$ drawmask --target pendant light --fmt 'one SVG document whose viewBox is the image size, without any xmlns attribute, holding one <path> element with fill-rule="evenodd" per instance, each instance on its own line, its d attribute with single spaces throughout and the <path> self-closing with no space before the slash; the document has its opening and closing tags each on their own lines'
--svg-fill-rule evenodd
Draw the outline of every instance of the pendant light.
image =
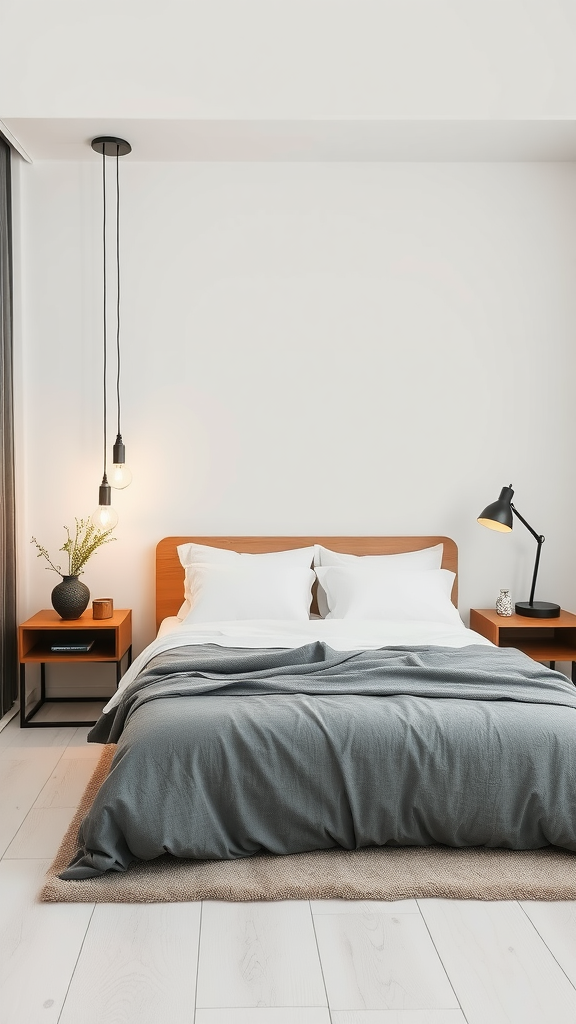
<svg viewBox="0 0 576 1024">
<path fill-rule="evenodd" d="M 113 450 L 113 463 L 110 483 L 113 488 L 124 489 L 132 482 L 132 473 L 125 460 L 125 447 L 121 433 L 121 407 L 120 384 L 121 362 L 120 335 L 120 201 L 119 178 L 119 155 L 125 155 L 120 153 L 120 140 L 116 140 L 117 144 L 116 149 L 116 250 L 117 284 L 116 329 L 116 345 L 117 365 L 116 388 L 117 420 L 117 435 Z M 128 143 L 124 143 L 130 153 L 131 148 Z"/>
<path fill-rule="evenodd" d="M 125 451 L 120 432 L 120 349 L 119 344 L 120 302 L 119 219 L 119 180 L 118 171 L 119 157 L 131 153 L 131 146 L 124 140 L 113 137 L 98 137 L 91 142 L 92 150 L 102 155 L 103 209 L 103 475 L 99 490 L 99 505 L 91 517 L 91 521 L 98 529 L 111 530 L 117 525 L 118 515 L 111 505 L 111 488 L 107 474 L 107 271 L 106 235 L 107 217 L 106 194 L 106 156 L 116 156 L 117 188 L 116 235 L 117 277 L 117 393 L 118 435 L 114 450 L 114 458 L 122 480 L 122 472 L 125 468 Z M 126 487 L 131 478 L 126 473 L 126 482 L 120 484 Z"/>
</svg>

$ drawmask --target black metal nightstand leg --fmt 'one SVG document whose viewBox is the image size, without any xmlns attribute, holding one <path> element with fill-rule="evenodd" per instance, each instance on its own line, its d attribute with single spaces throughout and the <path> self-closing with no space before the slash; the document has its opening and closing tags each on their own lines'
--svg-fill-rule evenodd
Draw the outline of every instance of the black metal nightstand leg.
<svg viewBox="0 0 576 1024">
<path fill-rule="evenodd" d="M 20 727 L 23 728 L 26 723 L 26 717 L 25 713 L 26 703 L 26 665 L 23 663 L 20 664 Z"/>
<path fill-rule="evenodd" d="M 20 667 L 20 728 L 38 727 L 39 723 L 32 723 L 31 720 L 39 709 L 45 702 L 45 665 L 41 663 L 41 697 L 26 715 L 26 664 L 21 662 Z M 52 723 L 41 723 L 44 725 L 52 725 Z"/>
<path fill-rule="evenodd" d="M 576 686 L 576 662 L 573 661 L 571 664 L 572 668 L 571 669 L 571 678 L 574 685 Z"/>
<path fill-rule="evenodd" d="M 549 663 L 549 666 L 551 670 L 555 670 L 556 662 L 551 660 Z"/>
<path fill-rule="evenodd" d="M 123 658 L 127 655 L 127 669 L 131 666 L 132 662 L 132 645 L 130 645 L 126 652 L 118 662 L 116 662 L 116 685 L 117 689 L 123 674 L 121 668 Z"/>
</svg>

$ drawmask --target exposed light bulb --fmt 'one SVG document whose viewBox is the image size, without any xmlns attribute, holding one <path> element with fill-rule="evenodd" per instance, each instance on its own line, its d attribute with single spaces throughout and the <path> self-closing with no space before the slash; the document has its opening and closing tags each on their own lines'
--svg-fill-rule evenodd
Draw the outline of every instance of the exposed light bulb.
<svg viewBox="0 0 576 1024">
<path fill-rule="evenodd" d="M 116 489 L 123 489 L 131 484 L 132 478 L 132 473 L 125 461 L 125 446 L 119 433 L 113 448 L 113 463 L 110 481 L 110 485 Z"/>
<path fill-rule="evenodd" d="M 132 473 L 129 467 L 124 463 L 114 463 L 110 475 L 110 486 L 116 489 L 125 489 L 132 481 Z"/>
<path fill-rule="evenodd" d="M 115 509 L 109 505 L 99 505 L 91 516 L 91 523 L 98 529 L 105 531 L 113 529 L 118 524 L 119 516 Z"/>
<path fill-rule="evenodd" d="M 111 507 L 111 489 L 105 472 L 99 490 L 99 504 L 97 508 L 91 516 L 90 521 L 97 529 L 104 530 L 110 530 L 114 529 L 118 522 L 118 513 Z"/>
</svg>

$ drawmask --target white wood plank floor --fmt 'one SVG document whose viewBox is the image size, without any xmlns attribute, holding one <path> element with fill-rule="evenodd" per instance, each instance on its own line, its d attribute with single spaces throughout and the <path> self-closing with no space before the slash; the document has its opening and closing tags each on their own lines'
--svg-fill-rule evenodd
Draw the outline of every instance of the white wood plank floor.
<svg viewBox="0 0 576 1024">
<path fill-rule="evenodd" d="M 46 866 L 53 855 L 100 753 L 100 747 L 86 744 L 87 728 L 60 727 L 21 731 L 15 718 L 0 734 L 0 1023 L 5 1024 L 220 1024 L 568 1024 L 576 1024 L 576 903 L 496 902 L 413 900 L 393 902 L 303 901 L 241 904 L 218 902 L 140 905 L 40 904 L 35 900 Z M 78 713 L 74 705 L 60 705 L 61 715 Z"/>
</svg>

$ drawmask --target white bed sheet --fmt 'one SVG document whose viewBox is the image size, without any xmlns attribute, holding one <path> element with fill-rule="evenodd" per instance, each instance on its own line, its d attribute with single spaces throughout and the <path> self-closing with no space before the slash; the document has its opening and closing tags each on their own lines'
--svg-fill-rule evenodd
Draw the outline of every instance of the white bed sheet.
<svg viewBox="0 0 576 1024">
<path fill-rule="evenodd" d="M 160 639 L 176 629 L 182 624 L 182 619 L 176 616 L 171 616 L 162 620 L 157 635 L 156 639 Z"/>
<path fill-rule="evenodd" d="M 320 619 L 307 621 L 252 620 L 206 623 L 192 625 L 180 622 L 175 616 L 162 621 L 157 637 L 134 661 L 123 677 L 116 692 L 104 709 L 106 713 L 117 705 L 122 691 L 146 665 L 155 656 L 180 646 L 210 644 L 234 648 L 275 648 L 292 649 L 320 640 L 335 650 L 372 650 L 387 646 L 410 646 L 427 645 L 457 648 L 477 644 L 493 646 L 489 640 L 464 626 L 452 626 L 444 623 L 412 622 L 361 621 L 337 619 Z"/>
</svg>

